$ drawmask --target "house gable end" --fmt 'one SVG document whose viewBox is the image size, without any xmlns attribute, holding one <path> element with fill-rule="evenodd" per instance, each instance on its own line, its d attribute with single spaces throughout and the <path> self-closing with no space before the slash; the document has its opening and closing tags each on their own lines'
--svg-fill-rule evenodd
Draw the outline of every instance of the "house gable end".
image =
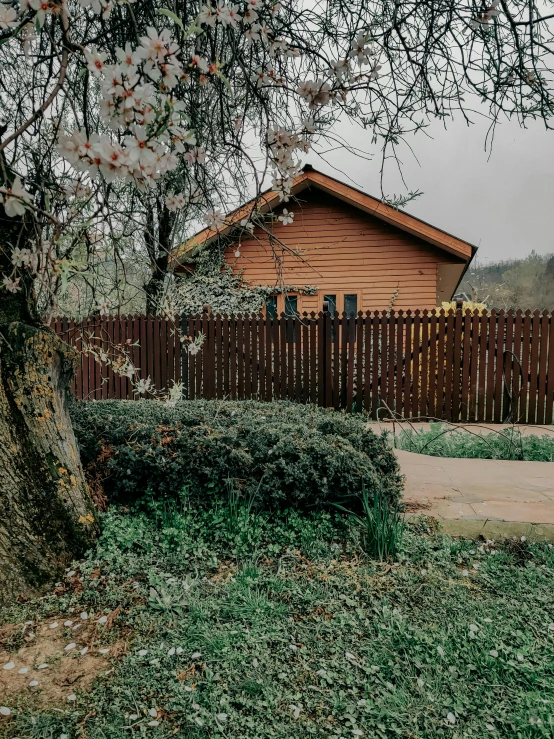
<svg viewBox="0 0 554 739">
<path fill-rule="evenodd" d="M 320 310 L 323 294 L 340 295 L 357 294 L 359 309 L 387 307 L 393 295 L 398 292 L 396 307 L 434 307 L 437 303 L 437 269 L 439 265 L 458 265 L 460 274 L 466 261 L 436 247 L 371 214 L 366 213 L 317 187 L 310 187 L 297 194 L 295 202 L 283 203 L 273 210 L 273 220 L 267 232 L 258 226 L 251 235 L 242 235 L 225 249 L 225 262 L 236 272 L 240 270 L 248 283 L 273 286 L 278 290 L 288 287 L 318 286 L 319 297 L 302 299 L 304 309 Z M 294 213 L 294 222 L 284 225 L 279 219 L 284 209 Z"/>
</svg>

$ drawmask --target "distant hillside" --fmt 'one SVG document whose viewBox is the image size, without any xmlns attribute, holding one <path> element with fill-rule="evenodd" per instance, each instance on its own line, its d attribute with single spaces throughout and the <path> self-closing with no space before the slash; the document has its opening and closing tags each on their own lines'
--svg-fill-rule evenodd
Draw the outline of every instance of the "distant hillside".
<svg viewBox="0 0 554 739">
<path fill-rule="evenodd" d="M 459 287 L 457 295 L 473 302 L 486 303 L 489 308 L 554 310 L 554 254 L 542 255 L 532 253 L 523 259 L 484 264 L 477 261 L 473 263 Z"/>
</svg>

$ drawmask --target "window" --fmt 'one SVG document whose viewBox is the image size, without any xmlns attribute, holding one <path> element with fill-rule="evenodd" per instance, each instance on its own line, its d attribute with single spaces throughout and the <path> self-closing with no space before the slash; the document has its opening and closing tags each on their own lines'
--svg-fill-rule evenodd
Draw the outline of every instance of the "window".
<svg viewBox="0 0 554 739">
<path fill-rule="evenodd" d="M 266 303 L 266 312 L 267 318 L 277 318 L 278 314 L 277 297 L 279 297 L 275 295 L 267 296 Z"/>
<path fill-rule="evenodd" d="M 337 304 L 336 295 L 324 295 L 323 299 L 324 307 L 326 302 L 327 304 L 328 312 L 332 315 L 334 315 L 337 309 Z"/>
<path fill-rule="evenodd" d="M 295 295 L 285 295 L 284 306 L 285 310 L 284 311 L 287 316 L 296 316 L 298 312 L 298 297 Z"/>
<path fill-rule="evenodd" d="M 356 317 L 358 311 L 357 306 L 357 294 L 344 294 L 344 310 L 348 318 Z"/>
</svg>

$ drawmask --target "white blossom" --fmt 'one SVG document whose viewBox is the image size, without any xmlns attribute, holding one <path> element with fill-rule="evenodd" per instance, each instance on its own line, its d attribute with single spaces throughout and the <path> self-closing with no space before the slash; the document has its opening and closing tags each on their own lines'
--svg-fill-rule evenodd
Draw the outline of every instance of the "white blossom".
<svg viewBox="0 0 554 739">
<path fill-rule="evenodd" d="M 53 10 L 54 6 L 49 0 L 28 0 L 28 4 L 32 9 L 36 10 L 36 18 L 41 28 L 44 25 L 46 14 L 50 14 Z"/>
<path fill-rule="evenodd" d="M 318 106 L 327 104 L 330 99 L 331 86 L 328 83 L 321 80 L 306 80 L 297 87 L 296 91 L 298 95 L 307 101 L 310 109 L 314 108 Z"/>
<path fill-rule="evenodd" d="M 0 29 L 7 29 L 15 27 L 19 24 L 17 12 L 14 8 L 3 3 L 0 6 Z"/>
<path fill-rule="evenodd" d="M 225 221 L 225 217 L 219 209 L 210 208 L 204 215 L 203 219 L 207 226 L 211 228 L 219 228 L 224 225 Z"/>
<path fill-rule="evenodd" d="M 293 711 L 293 716 L 296 721 L 298 719 L 302 709 L 298 706 L 292 704 L 289 706 Z"/>
<path fill-rule="evenodd" d="M 17 292 L 20 288 L 20 279 L 18 276 L 15 280 L 8 277 L 9 276 L 4 276 L 2 281 L 4 286 L 8 291 L 13 293 Z"/>
<path fill-rule="evenodd" d="M 108 57 L 107 53 L 99 51 L 94 47 L 89 50 L 85 50 L 85 57 L 87 61 L 87 67 L 95 76 L 99 77 L 104 69 L 106 61 Z"/>
<path fill-rule="evenodd" d="M 103 298 L 97 305 L 97 309 L 100 315 L 108 315 L 110 310 L 112 307 L 112 301 L 108 298 Z M 81 618 L 88 618 L 88 616 L 81 614 Z"/>
<path fill-rule="evenodd" d="M 152 388 L 152 381 L 150 377 L 146 378 L 141 378 L 135 385 L 135 391 L 139 394 L 144 394 L 149 392 Z"/>
<path fill-rule="evenodd" d="M 372 53 L 371 49 L 367 45 L 367 36 L 365 32 L 362 31 L 357 34 L 356 38 L 352 43 L 349 54 L 349 58 L 356 59 L 360 67 L 365 64 L 369 64 L 369 58 Z"/>
<path fill-rule="evenodd" d="M 294 214 L 293 212 L 289 212 L 286 208 L 284 208 L 281 215 L 278 216 L 278 220 L 282 222 L 285 225 L 292 223 L 294 218 Z"/>
<path fill-rule="evenodd" d="M 22 184 L 21 179 L 17 176 L 10 187 L 0 187 L 0 200 L 3 204 L 6 215 L 9 217 L 23 216 L 25 211 L 25 205 L 31 201 L 31 197 Z"/>
<path fill-rule="evenodd" d="M 491 4 L 485 10 L 481 15 L 471 20 L 469 24 L 474 30 L 481 28 L 486 28 L 489 26 L 491 19 L 499 15 L 501 11 L 500 4 L 500 0 L 492 0 Z"/>
</svg>

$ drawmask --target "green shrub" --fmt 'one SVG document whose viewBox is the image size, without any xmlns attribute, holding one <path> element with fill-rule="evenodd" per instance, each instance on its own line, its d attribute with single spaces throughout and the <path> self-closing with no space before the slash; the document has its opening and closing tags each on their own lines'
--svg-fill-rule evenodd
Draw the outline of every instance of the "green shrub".
<svg viewBox="0 0 554 739">
<path fill-rule="evenodd" d="M 371 498 L 377 493 L 394 504 L 398 499 L 403 486 L 398 464 L 385 436 L 377 436 L 360 417 L 284 402 L 268 404 L 253 402 L 205 401 L 183 402 L 174 407 L 155 401 L 91 401 L 75 403 L 71 412 L 84 466 L 93 480 L 103 480 L 104 491 L 110 500 L 133 500 L 149 489 L 161 496 L 175 497 L 185 487 L 197 495 L 227 497 L 230 481 L 247 498 L 254 496 L 257 504 L 267 507 L 291 507 L 303 508 L 340 503 L 354 505 L 364 485 Z"/>
</svg>

